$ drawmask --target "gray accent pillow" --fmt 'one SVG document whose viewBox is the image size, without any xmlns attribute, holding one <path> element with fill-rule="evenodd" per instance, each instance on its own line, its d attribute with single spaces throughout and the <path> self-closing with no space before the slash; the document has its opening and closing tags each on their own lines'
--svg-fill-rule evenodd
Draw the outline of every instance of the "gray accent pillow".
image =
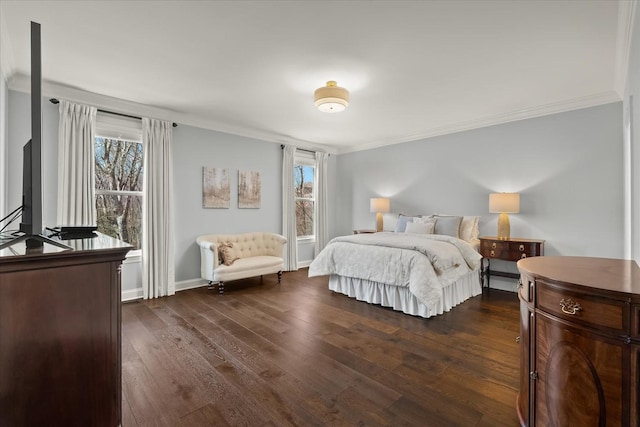
<svg viewBox="0 0 640 427">
<path fill-rule="evenodd" d="M 414 218 L 413 216 L 408 216 L 403 214 L 399 214 L 395 229 L 394 231 L 400 233 L 404 233 L 408 222 L 413 222 Z"/>
<path fill-rule="evenodd" d="M 453 216 L 449 217 L 436 217 L 436 221 L 434 229 L 434 234 L 446 235 L 454 237 L 459 238 L 460 232 L 460 227 L 463 217 L 459 216 Z"/>
</svg>

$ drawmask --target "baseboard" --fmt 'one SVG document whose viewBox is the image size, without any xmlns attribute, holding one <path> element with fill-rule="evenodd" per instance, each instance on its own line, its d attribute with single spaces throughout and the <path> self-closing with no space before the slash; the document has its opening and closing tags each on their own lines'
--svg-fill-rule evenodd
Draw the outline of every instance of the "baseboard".
<svg viewBox="0 0 640 427">
<path fill-rule="evenodd" d="M 514 279 L 504 279 L 495 276 L 491 276 L 490 281 L 490 288 L 502 290 L 512 292 L 517 292 L 519 287 L 518 281 Z"/>
<path fill-rule="evenodd" d="M 204 286 L 208 284 L 206 280 L 202 279 L 190 279 L 192 280 L 181 281 L 175 283 L 175 291 L 177 292 L 185 290 L 192 289 Z M 143 298 L 143 288 L 134 288 L 136 289 L 122 290 L 121 301 L 125 302 Z"/>
<path fill-rule="evenodd" d="M 136 289 L 127 290 L 123 290 L 121 293 L 121 301 L 124 302 L 130 301 L 143 298 L 143 289 L 141 288 L 134 288 Z"/>
<path fill-rule="evenodd" d="M 188 280 L 177 282 L 175 284 L 175 290 L 176 292 L 200 287 L 207 285 L 209 283 L 204 279 L 190 279 L 192 280 Z"/>
<path fill-rule="evenodd" d="M 299 269 L 309 267 L 310 263 L 311 265 L 312 260 L 308 260 L 306 261 L 301 261 L 297 263 L 298 270 Z"/>
</svg>

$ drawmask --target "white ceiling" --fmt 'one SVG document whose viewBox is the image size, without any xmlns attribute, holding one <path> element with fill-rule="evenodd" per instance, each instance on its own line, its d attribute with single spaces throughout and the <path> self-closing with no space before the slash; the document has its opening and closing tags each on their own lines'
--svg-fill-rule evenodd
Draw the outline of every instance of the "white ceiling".
<svg viewBox="0 0 640 427">
<path fill-rule="evenodd" d="M 0 64 L 11 89 L 29 90 L 29 20 L 41 23 L 44 94 L 137 114 L 146 114 L 182 123 L 277 142 L 291 143 L 304 147 L 325 146 L 331 152 L 346 152 L 408 141 L 446 133 L 620 100 L 625 78 L 633 3 L 626 1 L 150 1 L 0 1 Z M 351 103 L 345 112 L 336 114 L 320 113 L 313 105 L 313 91 L 333 79 L 351 92 Z"/>
</svg>

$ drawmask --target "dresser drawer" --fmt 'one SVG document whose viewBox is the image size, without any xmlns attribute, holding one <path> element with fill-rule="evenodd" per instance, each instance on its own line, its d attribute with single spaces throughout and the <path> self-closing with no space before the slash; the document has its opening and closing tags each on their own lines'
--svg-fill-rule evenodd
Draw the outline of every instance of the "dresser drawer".
<svg viewBox="0 0 640 427">
<path fill-rule="evenodd" d="M 499 241 L 481 240 L 481 255 L 487 258 L 493 258 L 502 259 L 509 255 L 509 243 L 506 241 Z"/>
<path fill-rule="evenodd" d="M 492 258 L 510 261 L 517 261 L 529 257 L 536 256 L 540 256 L 542 251 L 540 243 L 533 242 L 513 241 L 489 240 L 481 240 L 481 245 L 480 252 L 483 257 L 488 258 Z"/>
<path fill-rule="evenodd" d="M 570 321 L 587 324 L 592 327 L 609 329 L 621 333 L 629 333 L 629 326 L 624 324 L 625 310 L 629 308 L 624 302 L 590 295 L 574 291 L 568 291 L 560 287 L 538 279 L 535 284 L 536 300 L 535 304 L 537 308 L 545 312 Z"/>
</svg>

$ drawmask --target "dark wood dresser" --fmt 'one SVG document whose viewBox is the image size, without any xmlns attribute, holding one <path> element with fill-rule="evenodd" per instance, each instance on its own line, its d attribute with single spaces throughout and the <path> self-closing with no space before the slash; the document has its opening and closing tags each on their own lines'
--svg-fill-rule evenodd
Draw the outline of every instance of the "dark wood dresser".
<svg viewBox="0 0 640 427">
<path fill-rule="evenodd" d="M 131 246 L 106 236 L 99 235 L 95 238 L 63 241 L 74 249 L 63 251 L 46 243 L 42 252 L 27 254 L 23 244 L 0 251 L 0 426 L 118 426 L 121 422 L 121 297 L 120 265 Z"/>
<path fill-rule="evenodd" d="M 519 291 L 521 314 L 521 370 L 517 409 L 521 424 L 529 426 L 638 426 L 640 422 L 639 380 L 640 376 L 640 269 L 634 261 L 613 259 L 578 257 L 543 257 L 526 258 L 518 262 L 522 285 Z"/>
</svg>

